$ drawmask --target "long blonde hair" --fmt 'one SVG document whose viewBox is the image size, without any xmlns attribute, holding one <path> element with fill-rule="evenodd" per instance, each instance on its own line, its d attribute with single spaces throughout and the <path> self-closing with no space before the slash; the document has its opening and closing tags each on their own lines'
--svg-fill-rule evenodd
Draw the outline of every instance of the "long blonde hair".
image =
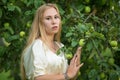
<svg viewBox="0 0 120 80">
<path fill-rule="evenodd" d="M 27 47 L 35 40 L 39 38 L 42 38 L 43 42 L 46 42 L 47 39 L 44 25 L 43 24 L 43 15 L 46 10 L 52 7 L 55 8 L 59 15 L 60 17 L 59 11 L 56 5 L 54 4 L 49 3 L 45 4 L 39 7 L 37 11 L 36 12 L 33 22 L 31 28 L 27 42 L 27 43 L 24 50 L 23 51 L 21 58 L 21 63 L 20 68 L 21 66 L 21 72 L 22 80 L 26 80 L 25 69 L 24 70 L 23 60 L 23 56 L 25 52 L 24 52 Z M 55 41 L 60 42 L 61 30 L 61 21 L 60 19 L 60 23 L 59 28 L 60 26 L 58 33 L 55 34 L 54 39 Z M 61 20 L 61 17 L 60 18 Z"/>
</svg>

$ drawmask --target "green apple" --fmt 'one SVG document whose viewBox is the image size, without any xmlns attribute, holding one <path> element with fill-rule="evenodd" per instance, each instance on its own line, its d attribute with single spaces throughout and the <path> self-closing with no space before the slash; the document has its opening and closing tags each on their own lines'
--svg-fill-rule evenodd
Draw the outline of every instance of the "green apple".
<svg viewBox="0 0 120 80">
<path fill-rule="evenodd" d="M 4 27 L 9 27 L 10 24 L 7 22 L 5 24 L 4 22 Z"/>
<path fill-rule="evenodd" d="M 73 14 L 73 9 L 71 8 L 69 9 L 71 14 Z"/>
<path fill-rule="evenodd" d="M 7 47 L 12 43 L 7 42 L 4 37 L 3 39 L 2 37 L 2 40 L 5 46 Z"/>
<path fill-rule="evenodd" d="M 113 40 L 114 41 L 110 41 L 110 45 L 113 47 L 117 47 L 118 44 L 117 41 Z"/>
<path fill-rule="evenodd" d="M 90 29 L 91 32 L 95 31 L 94 27 L 92 25 Z"/>
<path fill-rule="evenodd" d="M 28 28 L 31 27 L 31 22 L 29 20 L 26 25 Z"/>
<path fill-rule="evenodd" d="M 85 7 L 85 12 L 87 13 L 91 12 L 91 8 L 88 6 Z"/>
<path fill-rule="evenodd" d="M 83 47 L 85 43 L 85 39 L 81 39 L 79 40 L 79 44 L 82 48 Z"/>
<path fill-rule="evenodd" d="M 105 78 L 105 73 L 103 71 L 100 75 L 101 80 L 102 79 Z"/>
<path fill-rule="evenodd" d="M 10 5 L 13 5 L 13 3 L 10 3 Z"/>
<path fill-rule="evenodd" d="M 114 6 L 112 6 L 111 9 L 114 10 Z"/>
<path fill-rule="evenodd" d="M 85 33 L 85 37 L 90 37 L 91 33 L 88 31 L 86 32 Z"/>
<path fill-rule="evenodd" d="M 108 61 L 109 64 L 113 65 L 114 63 L 114 58 L 109 58 Z"/>
<path fill-rule="evenodd" d="M 72 53 L 69 53 L 65 54 L 65 55 L 67 59 L 71 59 L 73 57 Z"/>
<path fill-rule="evenodd" d="M 18 34 L 22 37 L 25 36 L 25 32 L 23 31 L 22 31 Z"/>
</svg>

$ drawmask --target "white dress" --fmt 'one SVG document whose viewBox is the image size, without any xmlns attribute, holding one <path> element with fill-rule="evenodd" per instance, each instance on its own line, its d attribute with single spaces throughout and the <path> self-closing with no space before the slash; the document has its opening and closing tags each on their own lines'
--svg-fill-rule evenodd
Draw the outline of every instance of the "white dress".
<svg viewBox="0 0 120 80">
<path fill-rule="evenodd" d="M 34 77 L 41 75 L 50 74 L 56 74 L 65 73 L 67 69 L 68 63 L 67 64 L 67 59 L 65 57 L 64 52 L 63 54 L 62 50 L 58 56 L 57 54 L 52 52 L 40 39 L 38 39 L 34 41 L 25 51 L 24 58 L 24 62 L 23 62 L 25 69 L 25 71 L 27 79 L 32 80 L 34 80 Z M 57 44 L 60 48 L 63 47 L 63 44 L 59 44 L 56 42 Z"/>
</svg>

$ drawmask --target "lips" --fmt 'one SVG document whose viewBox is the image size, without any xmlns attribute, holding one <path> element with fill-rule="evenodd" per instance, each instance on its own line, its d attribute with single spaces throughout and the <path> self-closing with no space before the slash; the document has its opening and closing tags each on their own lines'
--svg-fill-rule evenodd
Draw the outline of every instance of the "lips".
<svg viewBox="0 0 120 80">
<path fill-rule="evenodd" d="M 52 29 L 54 29 L 54 30 L 58 28 L 57 26 L 53 26 Z"/>
</svg>

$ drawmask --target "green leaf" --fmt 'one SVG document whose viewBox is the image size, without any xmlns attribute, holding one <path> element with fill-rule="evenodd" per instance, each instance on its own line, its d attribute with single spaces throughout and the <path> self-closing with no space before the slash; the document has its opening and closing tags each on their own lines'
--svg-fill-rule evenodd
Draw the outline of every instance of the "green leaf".
<svg viewBox="0 0 120 80">
<path fill-rule="evenodd" d="M 25 12 L 25 15 L 31 15 L 33 13 L 31 12 L 33 11 L 29 10 Z"/>
<path fill-rule="evenodd" d="M 8 32 L 9 30 L 11 34 L 14 34 L 14 29 L 13 31 L 12 27 L 8 26 L 4 26 L 4 28 L 8 30 Z"/>
<path fill-rule="evenodd" d="M 8 0 L 3 0 L 1 1 L 5 4 L 7 1 Z"/>
<path fill-rule="evenodd" d="M 114 27 L 111 27 L 109 30 L 108 35 L 111 37 L 116 37 L 117 36 L 119 32 L 118 28 Z"/>
<path fill-rule="evenodd" d="M 0 47 L 0 57 L 2 57 L 6 49 L 5 47 L 1 46 Z"/>
<path fill-rule="evenodd" d="M 60 5 L 57 5 L 59 9 L 61 15 L 63 15 L 65 12 Z"/>
<path fill-rule="evenodd" d="M 8 10 L 10 11 L 14 11 L 16 7 L 16 6 L 13 5 L 13 3 L 11 3 L 7 5 Z"/>
<path fill-rule="evenodd" d="M 66 47 L 65 46 L 61 48 L 57 51 L 56 55 L 57 54 L 58 55 L 63 52 L 65 53 L 66 51 Z"/>
<path fill-rule="evenodd" d="M 94 32 L 93 31 L 92 36 L 97 38 L 100 39 L 105 40 L 104 34 L 98 32 Z"/>
<path fill-rule="evenodd" d="M 97 70 L 93 69 L 91 70 L 90 71 L 88 74 L 89 79 L 96 80 L 97 74 Z"/>
<path fill-rule="evenodd" d="M 86 32 L 88 30 L 86 26 L 83 24 L 79 23 L 78 26 L 78 30 L 82 33 Z"/>
<path fill-rule="evenodd" d="M 27 6 L 29 6 L 34 3 L 34 0 L 30 0 L 27 2 Z"/>
<path fill-rule="evenodd" d="M 11 36 L 8 32 L 4 32 L 3 35 L 4 38 L 6 39 L 10 37 Z"/>
<path fill-rule="evenodd" d="M 34 4 L 35 8 L 37 8 L 43 3 L 45 2 L 42 0 L 34 0 Z"/>
<path fill-rule="evenodd" d="M 21 2 L 24 2 L 22 3 L 27 4 L 28 0 L 21 0 Z"/>
<path fill-rule="evenodd" d="M 17 6 L 15 6 L 16 10 L 20 13 L 21 13 L 21 8 Z"/>
<path fill-rule="evenodd" d="M 102 53 L 102 56 L 106 57 L 105 56 L 109 57 L 113 57 L 111 49 L 107 47 Z"/>
<path fill-rule="evenodd" d="M 113 70 L 111 70 L 109 74 L 110 75 L 109 80 L 118 80 L 119 79 L 119 75 L 117 71 Z"/>
<path fill-rule="evenodd" d="M 4 43 L 2 38 L 0 36 L 0 46 L 4 46 Z"/>
<path fill-rule="evenodd" d="M 86 51 L 91 51 L 93 49 L 93 45 L 92 42 L 88 42 L 86 45 Z"/>
<path fill-rule="evenodd" d="M 0 7 L 0 19 L 2 16 L 2 9 Z"/>
<path fill-rule="evenodd" d="M 92 50 L 91 54 L 89 55 L 89 59 L 93 58 L 97 53 L 96 50 Z"/>
<path fill-rule="evenodd" d="M 79 43 L 77 41 L 73 40 L 71 44 L 72 47 L 74 47 Z"/>
<path fill-rule="evenodd" d="M 68 37 L 72 36 L 73 33 L 69 32 L 66 34 L 66 37 Z"/>
<path fill-rule="evenodd" d="M 19 39 L 19 35 L 14 35 L 10 37 L 9 36 L 8 40 L 11 41 L 18 39 Z"/>
</svg>

